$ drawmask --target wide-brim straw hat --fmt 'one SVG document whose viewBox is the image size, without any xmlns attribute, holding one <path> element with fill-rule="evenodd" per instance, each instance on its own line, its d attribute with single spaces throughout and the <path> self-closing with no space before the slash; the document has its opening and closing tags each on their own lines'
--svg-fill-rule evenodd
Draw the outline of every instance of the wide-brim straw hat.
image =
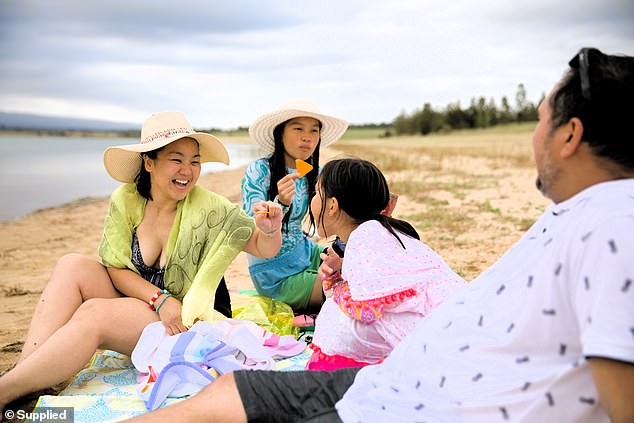
<svg viewBox="0 0 634 423">
<path fill-rule="evenodd" d="M 310 117 L 319 120 L 322 125 L 320 133 L 321 143 L 321 147 L 325 147 L 337 141 L 344 134 L 348 127 L 348 122 L 342 119 L 321 113 L 319 107 L 311 101 L 302 99 L 296 99 L 288 102 L 283 105 L 277 110 L 263 115 L 257 118 L 249 128 L 249 132 L 251 139 L 262 147 L 262 151 L 265 155 L 269 155 L 273 153 L 275 148 L 273 132 L 275 127 L 281 123 L 297 117 Z"/>
<path fill-rule="evenodd" d="M 140 170 L 142 163 L 142 153 L 158 149 L 178 140 L 186 137 L 195 139 L 198 143 L 201 163 L 208 162 L 219 162 L 229 165 L 229 156 L 227 150 L 219 139 L 209 134 L 194 131 L 192 127 L 182 112 L 163 112 L 154 114 L 144 121 L 141 133 L 140 143 L 109 147 L 104 152 L 104 166 L 111 177 L 118 181 L 126 183 L 133 182 Z"/>
</svg>

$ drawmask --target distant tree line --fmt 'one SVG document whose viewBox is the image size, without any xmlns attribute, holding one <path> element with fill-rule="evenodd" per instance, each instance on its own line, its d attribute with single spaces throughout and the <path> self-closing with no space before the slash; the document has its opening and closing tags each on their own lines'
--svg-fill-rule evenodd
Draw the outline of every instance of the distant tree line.
<svg viewBox="0 0 634 423">
<path fill-rule="evenodd" d="M 469 107 L 463 109 L 458 101 L 449 104 L 443 109 L 439 110 L 435 108 L 428 102 L 424 103 L 422 109 L 417 109 L 409 114 L 403 110 L 391 123 L 379 123 L 351 124 L 349 129 L 380 131 L 379 137 L 388 137 L 393 135 L 418 134 L 424 135 L 435 132 L 474 128 L 484 128 L 507 123 L 537 121 L 537 106 L 531 102 L 527 100 L 527 93 L 524 85 L 520 83 L 517 88 L 514 107 L 511 106 L 507 97 L 502 96 L 499 107 L 493 98 L 487 99 L 483 96 L 471 99 Z M 51 129 L 29 129 L 7 126 L 0 124 L 0 132 L 8 131 L 30 133 L 46 136 L 70 136 L 87 137 L 94 136 L 140 138 L 140 130 L 103 130 Z M 243 126 L 232 129 L 222 129 L 213 127 L 196 130 L 219 135 L 229 135 L 248 136 L 248 127 Z M 540 101 L 545 97 L 542 93 Z"/>
<path fill-rule="evenodd" d="M 437 110 L 429 103 L 424 103 L 422 109 L 418 109 L 409 114 L 404 111 L 395 118 L 393 125 L 396 134 L 424 134 L 455 129 L 483 128 L 515 122 L 537 121 L 537 106 L 531 102 L 527 100 L 527 94 L 524 85 L 519 83 L 515 97 L 515 107 L 511 106 L 506 96 L 501 98 L 501 103 L 498 107 L 493 98 L 488 100 L 484 97 L 472 98 L 469 107 L 463 109 L 458 101 L 448 104 L 443 110 Z"/>
<path fill-rule="evenodd" d="M 8 126 L 0 123 L 0 132 L 6 132 L 4 131 L 19 133 L 23 133 L 28 135 L 47 136 L 72 137 L 97 137 L 120 138 L 140 138 L 140 130 L 98 130 L 76 129 L 44 129 L 17 127 Z"/>
</svg>

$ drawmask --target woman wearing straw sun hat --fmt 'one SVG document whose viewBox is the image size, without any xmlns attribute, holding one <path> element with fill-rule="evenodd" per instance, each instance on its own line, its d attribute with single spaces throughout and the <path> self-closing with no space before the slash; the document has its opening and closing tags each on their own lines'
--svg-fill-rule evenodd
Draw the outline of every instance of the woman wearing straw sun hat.
<svg viewBox="0 0 634 423">
<path fill-rule="evenodd" d="M 348 124 L 345 120 L 322 113 L 316 105 L 310 101 L 297 99 L 287 102 L 278 109 L 257 118 L 248 130 L 253 141 L 260 145 L 263 158 L 256 161 L 249 166 L 242 181 L 242 196 L 243 210 L 252 215 L 257 201 L 272 200 L 281 205 L 284 213 L 283 226 L 283 243 L 280 251 L 276 257 L 267 260 L 248 255 L 249 271 L 258 293 L 287 303 L 296 311 L 322 306 L 322 283 L 317 273 L 320 262 L 321 247 L 310 240 L 302 230 L 302 222 L 307 213 L 312 223 L 314 218 L 309 212 L 309 202 L 315 191 L 315 185 L 319 170 L 319 157 L 320 149 L 337 141 L 346 131 Z M 295 167 L 298 159 L 309 163 L 314 169 L 302 177 Z"/>
<path fill-rule="evenodd" d="M 273 202 L 259 202 L 254 205 L 255 218 L 248 216 L 236 204 L 196 185 L 202 162 L 230 162 L 222 142 L 211 135 L 194 131 L 181 112 L 163 112 L 152 116 L 143 123 L 140 143 L 108 148 L 104 154 L 104 167 L 113 178 L 125 184 L 116 189 L 112 195 L 99 251 L 100 261 L 76 254 L 66 255 L 59 260 L 37 306 L 18 365 L 0 379 L 0 405 L 28 393 L 64 381 L 80 370 L 89 360 L 97 348 L 113 350 L 130 355 L 146 324 L 161 320 L 170 335 L 185 331 L 199 318 L 207 320 L 220 316 L 213 309 L 215 292 L 227 267 L 241 250 L 260 257 L 274 257 L 281 245 L 281 207 Z"/>
</svg>

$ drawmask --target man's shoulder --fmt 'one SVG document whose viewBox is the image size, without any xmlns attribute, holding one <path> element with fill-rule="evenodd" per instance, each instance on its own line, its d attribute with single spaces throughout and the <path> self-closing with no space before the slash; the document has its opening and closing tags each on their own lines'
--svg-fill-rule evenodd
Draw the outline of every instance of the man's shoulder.
<svg viewBox="0 0 634 423">
<path fill-rule="evenodd" d="M 579 201 L 585 201 L 598 207 L 612 208 L 616 203 L 622 206 L 618 208 L 625 209 L 634 210 L 634 178 L 627 178 L 599 183 L 587 188 L 575 197 L 579 197 Z"/>
<path fill-rule="evenodd" d="M 552 213 L 566 212 L 569 210 L 573 210 L 579 221 L 579 227 L 594 227 L 601 226 L 626 225 L 634 221 L 634 179 L 628 179 L 612 181 L 594 185 L 576 196 L 561 207 L 553 207 Z"/>
</svg>

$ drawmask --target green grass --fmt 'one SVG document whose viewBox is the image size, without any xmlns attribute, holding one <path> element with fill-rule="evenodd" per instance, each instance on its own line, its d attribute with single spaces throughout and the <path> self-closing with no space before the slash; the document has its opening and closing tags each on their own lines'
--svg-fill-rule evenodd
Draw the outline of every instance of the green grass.
<svg viewBox="0 0 634 423">
<path fill-rule="evenodd" d="M 491 128 L 455 130 L 443 133 L 437 133 L 424 136 L 395 136 L 394 127 L 380 128 L 350 127 L 343 136 L 340 143 L 344 143 L 361 140 L 365 142 L 385 141 L 389 142 L 392 138 L 397 142 L 413 138 L 419 141 L 427 144 L 434 143 L 438 140 L 458 139 L 459 140 L 470 137 L 475 139 L 483 137 L 489 138 L 496 135 L 502 136 L 516 134 L 525 134 L 531 131 L 535 125 L 534 121 L 525 123 L 516 123 L 491 127 Z M 224 140 L 230 141 L 239 140 L 249 140 L 249 135 L 247 129 L 240 129 L 238 130 L 214 130 L 210 132 Z M 386 132 L 390 132 L 390 136 L 386 137 Z"/>
<path fill-rule="evenodd" d="M 348 129 L 344 135 L 343 134 L 342 140 L 371 139 L 377 139 L 384 138 L 387 131 L 393 136 L 394 132 L 393 128 L 357 128 L 353 127 Z"/>
<path fill-rule="evenodd" d="M 514 224 L 515 224 L 517 228 L 523 232 L 527 231 L 535 222 L 537 220 L 533 218 L 520 218 L 514 220 Z"/>
<path fill-rule="evenodd" d="M 408 168 L 413 165 L 418 166 L 424 165 L 425 169 L 442 168 L 443 161 L 461 157 L 483 159 L 489 160 L 491 169 L 496 169 L 510 166 L 529 168 L 535 167 L 531 147 L 531 135 L 527 132 L 501 133 L 488 133 L 476 130 L 443 135 L 399 137 L 367 140 L 344 140 L 332 146 L 337 150 L 348 155 L 362 157 L 379 164 L 384 171 L 389 171 Z"/>
<path fill-rule="evenodd" d="M 413 224 L 422 231 L 433 230 L 440 234 L 437 239 L 442 240 L 453 241 L 455 236 L 464 232 L 474 223 L 474 219 L 465 214 L 446 206 L 428 207 L 425 211 L 406 216 L 406 220 Z"/>
<path fill-rule="evenodd" d="M 477 203 L 477 206 L 479 210 L 484 212 L 496 214 L 501 214 L 501 212 L 500 208 L 493 207 L 490 202 L 491 201 L 487 199 L 486 201 Z"/>
<path fill-rule="evenodd" d="M 536 122 L 523 122 L 521 123 L 514 123 L 492 126 L 492 127 L 476 129 L 467 129 L 451 131 L 450 133 L 454 134 L 465 133 L 469 134 L 470 133 L 495 134 L 529 133 L 533 130 L 536 125 Z"/>
<path fill-rule="evenodd" d="M 335 158 L 350 156 L 359 157 L 375 163 L 386 176 L 391 190 L 403 198 L 396 207 L 395 216 L 407 220 L 416 228 L 424 242 L 446 259 L 453 269 L 468 280 L 476 276 L 493 262 L 532 225 L 540 212 L 539 200 L 535 198 L 523 204 L 510 201 L 517 192 L 507 185 L 509 181 L 534 175 L 534 163 L 531 140 L 534 123 L 527 123 L 475 130 L 465 130 L 425 136 L 407 136 L 359 139 L 345 138 L 331 147 L 335 150 Z M 528 180 L 524 189 L 533 190 L 532 184 Z"/>
<path fill-rule="evenodd" d="M 341 140 L 358 140 L 362 139 L 366 140 L 375 139 L 382 139 L 387 129 L 375 128 L 349 128 L 343 136 Z M 224 140 L 234 140 L 249 139 L 249 135 L 247 130 L 216 130 L 211 132 L 214 135 Z"/>
</svg>

